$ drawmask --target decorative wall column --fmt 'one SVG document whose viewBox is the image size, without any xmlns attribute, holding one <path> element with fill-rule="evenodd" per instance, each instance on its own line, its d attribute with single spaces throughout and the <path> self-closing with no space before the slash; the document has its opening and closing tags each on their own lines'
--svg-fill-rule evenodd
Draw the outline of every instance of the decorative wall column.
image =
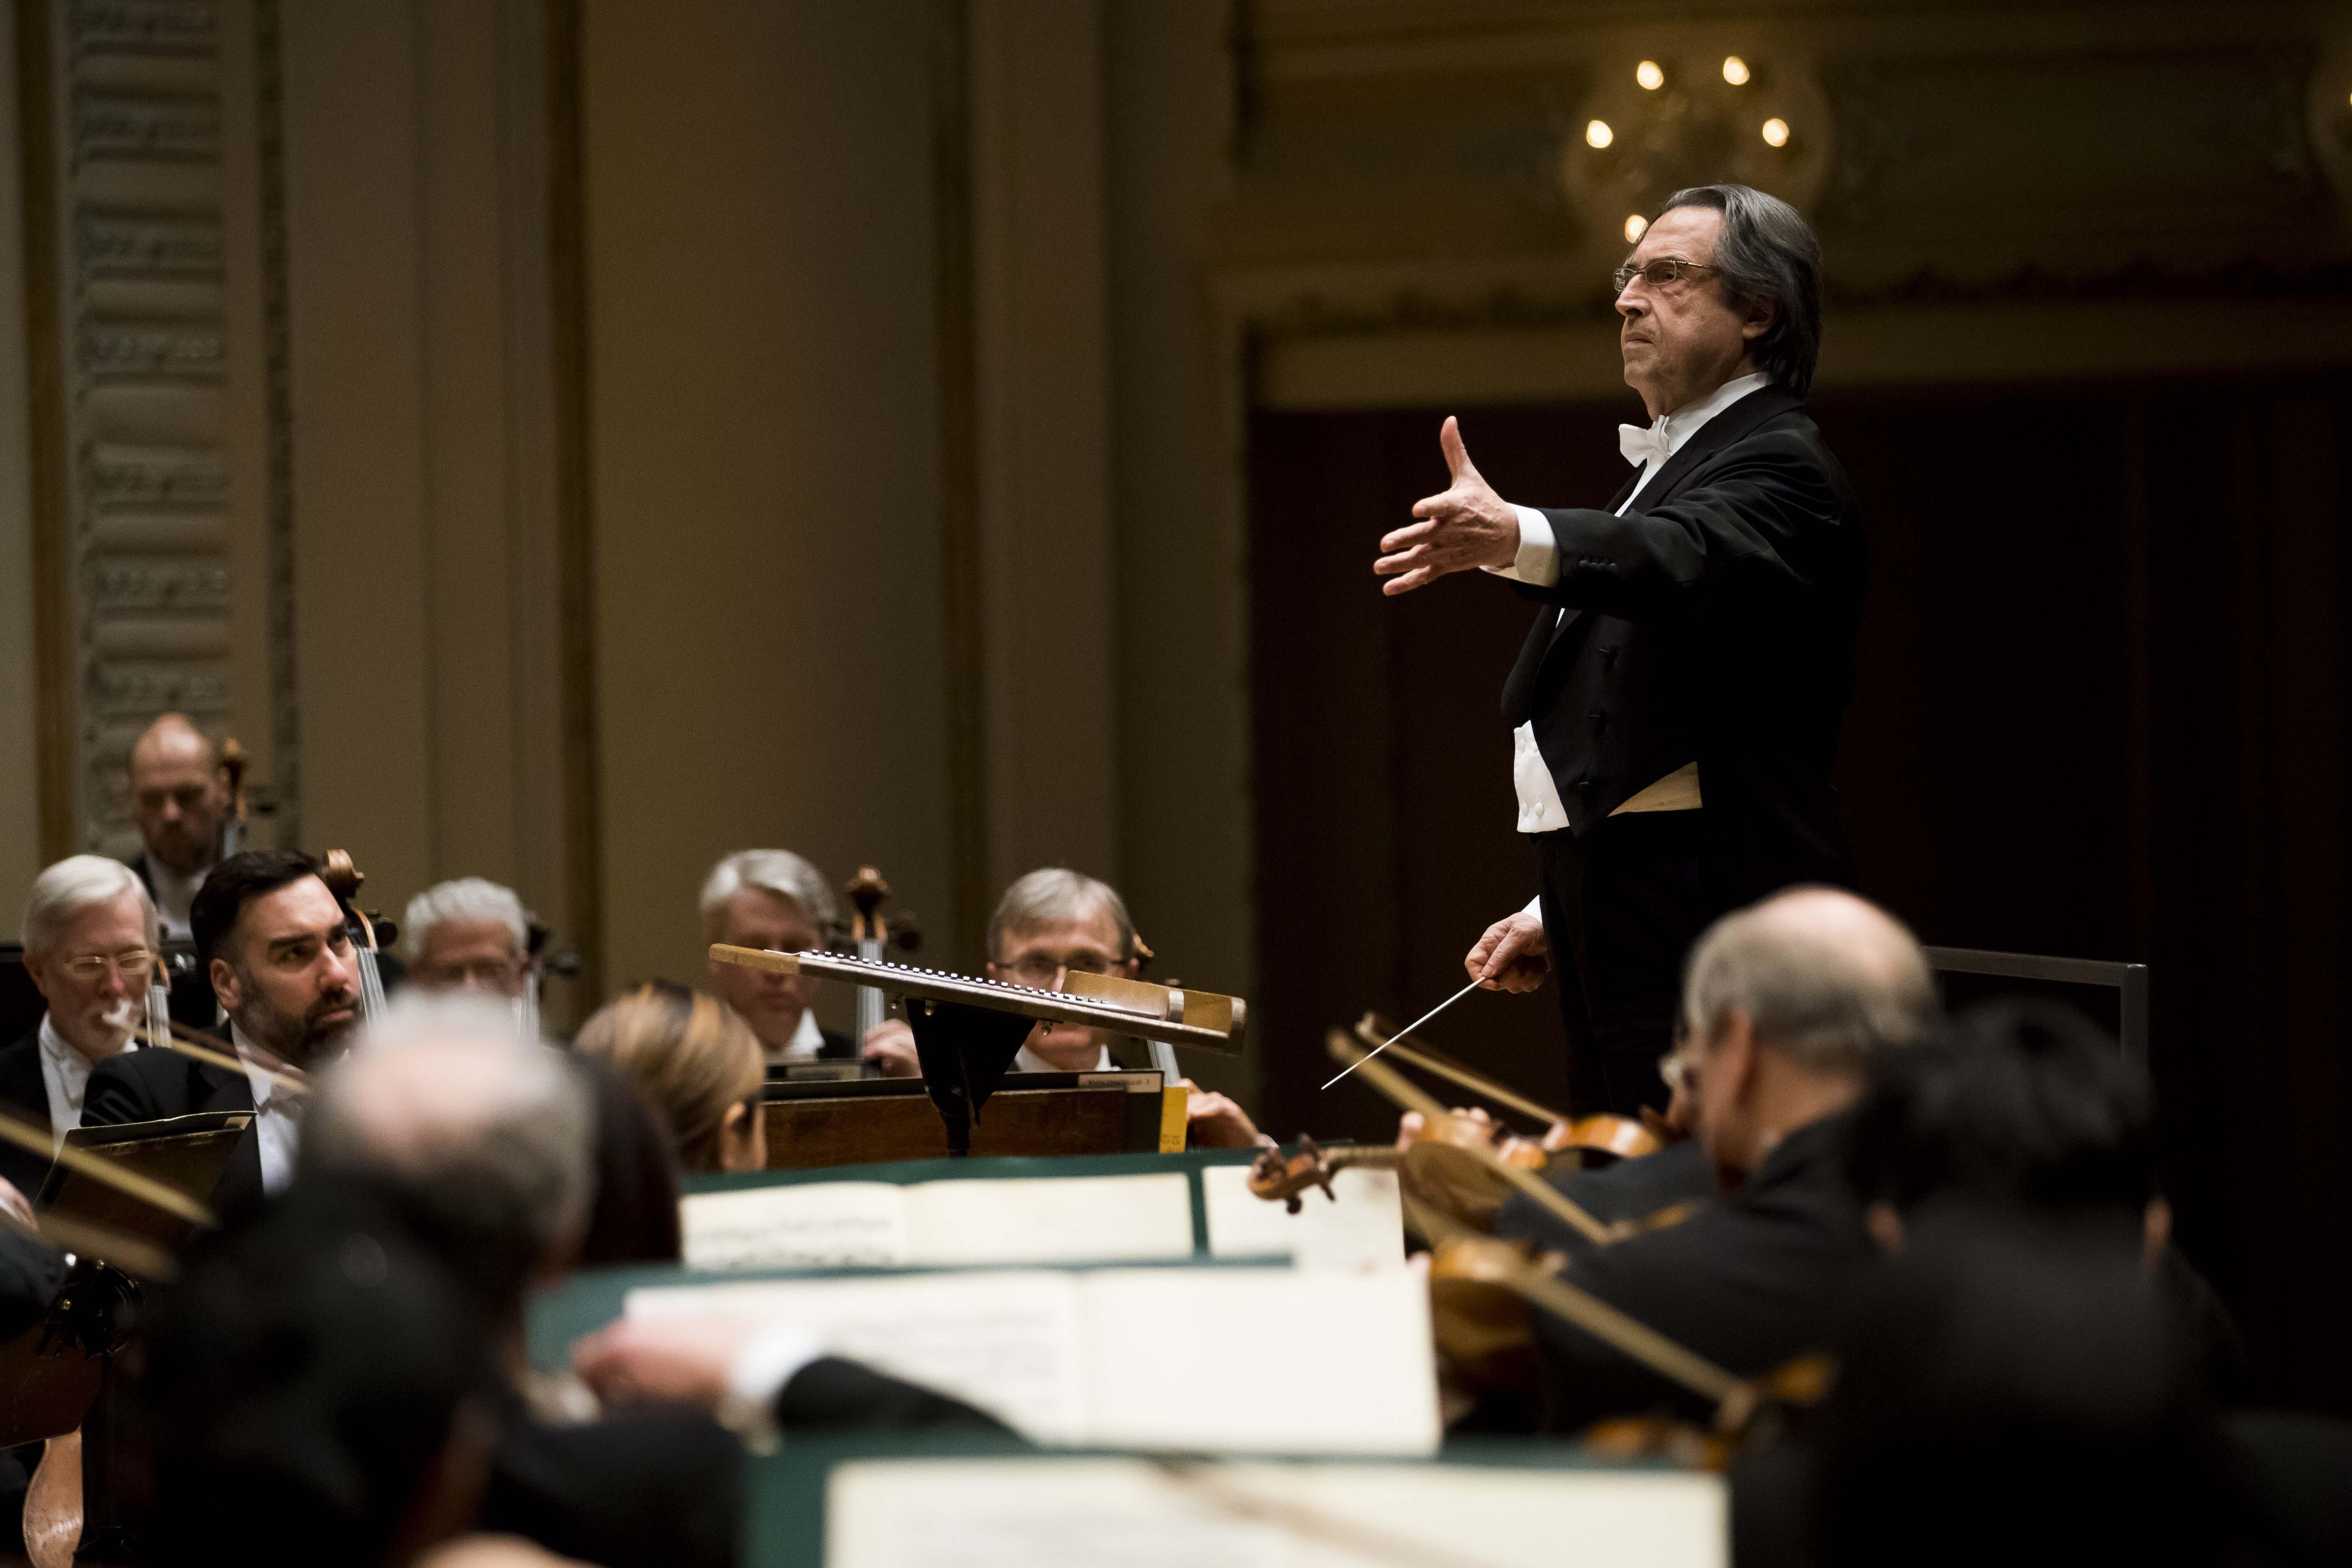
<svg viewBox="0 0 2352 1568">
<path fill-rule="evenodd" d="M 262 241 L 273 198 L 262 181 L 259 131 L 271 112 L 257 93 L 255 12 L 238 0 L 120 0 L 104 5 L 27 2 L 17 15 L 26 215 L 28 348 L 36 519 L 34 552 L 44 855 L 135 849 L 125 766 L 131 741 L 160 711 L 183 710 L 215 737 L 236 733 L 274 790 L 283 827 L 292 817 L 293 668 L 268 652 L 273 596 L 291 590 L 277 565 L 284 444 L 266 435 L 269 386 L 284 367 L 268 357 L 267 270 L 283 253 Z"/>
</svg>

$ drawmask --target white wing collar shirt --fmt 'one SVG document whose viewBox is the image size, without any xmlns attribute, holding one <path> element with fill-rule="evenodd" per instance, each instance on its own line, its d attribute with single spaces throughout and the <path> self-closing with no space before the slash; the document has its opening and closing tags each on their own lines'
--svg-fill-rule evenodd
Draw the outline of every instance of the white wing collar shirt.
<svg viewBox="0 0 2352 1568">
<path fill-rule="evenodd" d="M 1769 384 L 1769 375 L 1758 373 L 1733 378 L 1696 403 L 1659 418 L 1647 427 L 1620 425 L 1620 448 L 1628 462 L 1641 467 L 1637 482 L 1616 514 L 1622 516 L 1671 458 L 1710 419 L 1746 395 Z M 1519 724 L 1514 731 L 1513 778 L 1518 804 L 1517 831 L 1536 834 L 1565 829 L 1570 825 L 1555 782 L 1539 752 L 1531 722 Z M 1544 513 L 1528 506 L 1514 505 L 1522 536 L 1513 565 L 1488 569 L 1496 574 L 1543 586 L 1559 582 L 1557 539 Z"/>
<path fill-rule="evenodd" d="M 256 1110 L 255 1127 L 264 1194 L 274 1196 L 285 1188 L 293 1174 L 299 1137 L 300 1097 L 277 1082 L 272 1070 L 289 1070 L 286 1064 L 251 1042 L 240 1027 L 231 1024 L 234 1050 L 246 1068 Z"/>
</svg>

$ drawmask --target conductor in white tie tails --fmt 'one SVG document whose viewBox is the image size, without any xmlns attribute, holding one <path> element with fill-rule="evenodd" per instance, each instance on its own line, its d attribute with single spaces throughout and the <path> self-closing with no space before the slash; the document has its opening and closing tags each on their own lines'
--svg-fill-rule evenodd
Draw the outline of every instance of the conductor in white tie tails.
<svg viewBox="0 0 2352 1568">
<path fill-rule="evenodd" d="M 1502 718 L 1513 732 L 1517 826 L 1535 845 L 1539 896 L 1487 928 L 1465 958 L 1470 976 L 1493 989 L 1527 993 L 1554 980 L 1569 1043 L 1571 1110 L 1631 1114 L 1666 1097 L 1657 1063 L 1671 1046 L 1680 966 L 1694 939 L 1714 918 L 1793 883 L 1853 884 L 1852 861 L 1831 777 L 1853 668 L 1866 572 L 1862 524 L 1847 478 L 1804 410 L 1822 331 L 1819 243 L 1801 215 L 1779 199 L 1740 185 L 1685 189 L 1670 197 L 1615 275 L 1624 379 L 1643 399 L 1650 423 L 1621 427 L 1621 449 L 1635 470 L 1605 508 L 1540 508 L 1507 502 L 1476 469 L 1453 416 L 1439 430 L 1452 484 L 1413 507 L 1414 521 L 1385 535 L 1374 569 L 1392 595 L 1473 568 L 1539 606 L 1502 694 Z"/>
</svg>

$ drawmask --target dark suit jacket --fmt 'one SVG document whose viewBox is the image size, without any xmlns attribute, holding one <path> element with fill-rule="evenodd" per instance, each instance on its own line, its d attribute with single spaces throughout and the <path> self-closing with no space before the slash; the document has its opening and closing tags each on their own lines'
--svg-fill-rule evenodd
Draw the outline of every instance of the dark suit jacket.
<svg viewBox="0 0 2352 1568">
<path fill-rule="evenodd" d="M 204 1111 L 255 1110 L 248 1078 L 161 1048 L 128 1051 L 95 1067 L 84 1095 L 83 1124 L 87 1126 L 113 1126 Z M 257 1205 L 263 1198 L 257 1125 L 247 1127 L 210 1200 L 215 1212 L 225 1218 Z"/>
<path fill-rule="evenodd" d="M 1544 510 L 1558 540 L 1559 577 L 1554 585 L 1512 584 L 1524 596 L 1547 602 L 1504 689 L 1503 717 L 1511 727 L 1528 721 L 1579 836 L 1653 782 L 1696 760 L 1705 803 L 1705 874 L 1726 909 L 1795 881 L 1851 882 L 1850 859 L 1829 778 L 1853 674 L 1866 565 L 1860 522 L 1847 479 L 1793 393 L 1769 385 L 1738 400 L 1698 429 L 1620 519 L 1610 510 Z"/>
<path fill-rule="evenodd" d="M 43 1129 L 53 1131 L 40 1054 L 37 1026 L 0 1052 L 0 1106 Z M 0 1177 L 16 1185 L 28 1200 L 37 1196 L 51 1162 L 12 1143 L 0 1143 Z"/>
<path fill-rule="evenodd" d="M 1833 1345 L 1843 1289 L 1874 1256 L 1843 1169 L 1845 1115 L 1820 1120 L 1790 1132 L 1737 1192 L 1705 1205 L 1684 1223 L 1574 1257 L 1563 1278 L 1738 1376 L 1759 1376 L 1800 1355 Z M 1535 1317 L 1548 1372 L 1546 1426 L 1572 1432 L 1602 1416 L 1668 1407 L 1697 1419 L 1711 1414 L 1706 1401 L 1659 1376 L 1563 1320 L 1539 1312 Z"/>
<path fill-rule="evenodd" d="M 1708 1200 L 1717 1194 L 1713 1166 L 1696 1138 L 1690 1138 L 1646 1155 L 1591 1170 L 1568 1168 L 1542 1173 L 1544 1179 L 1603 1224 L 1644 1218 L 1681 1204 Z M 1594 1244 L 1529 1197 L 1517 1193 L 1505 1201 L 1496 1218 L 1495 1235 L 1507 1239 L 1532 1238 L 1545 1248 L 1575 1254 L 1591 1248 Z"/>
</svg>

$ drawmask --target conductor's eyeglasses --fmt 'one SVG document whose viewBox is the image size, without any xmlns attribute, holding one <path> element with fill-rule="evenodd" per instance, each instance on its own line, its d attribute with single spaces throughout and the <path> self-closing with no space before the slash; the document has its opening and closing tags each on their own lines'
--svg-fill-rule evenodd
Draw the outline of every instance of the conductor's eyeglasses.
<svg viewBox="0 0 2352 1568">
<path fill-rule="evenodd" d="M 61 967 L 79 983 L 89 984 L 101 979 L 110 968 L 129 982 L 141 983 L 152 973 L 156 956 L 145 948 L 130 948 L 112 954 L 81 954 L 64 959 Z"/>
<path fill-rule="evenodd" d="M 1612 277 L 1617 292 L 1621 295 L 1634 279 L 1639 278 L 1653 290 L 1660 290 L 1700 274 L 1718 271 L 1717 267 L 1666 257 L 1638 267 L 1625 264 L 1615 270 Z"/>
</svg>

